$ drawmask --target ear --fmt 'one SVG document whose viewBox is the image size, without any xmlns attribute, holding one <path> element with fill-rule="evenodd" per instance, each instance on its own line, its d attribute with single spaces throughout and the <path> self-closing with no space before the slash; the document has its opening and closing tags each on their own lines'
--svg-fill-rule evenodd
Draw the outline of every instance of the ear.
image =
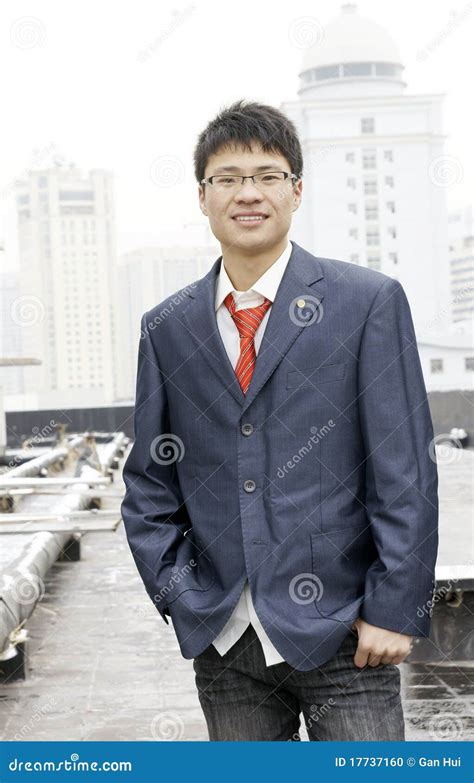
<svg viewBox="0 0 474 783">
<path fill-rule="evenodd" d="M 198 186 L 198 196 L 200 208 L 204 215 L 207 215 L 207 208 L 205 202 L 205 192 L 203 187 L 200 183 Z"/>
<path fill-rule="evenodd" d="M 293 191 L 293 211 L 296 211 L 300 205 L 302 197 L 302 193 L 303 183 L 301 178 L 295 185 Z"/>
</svg>

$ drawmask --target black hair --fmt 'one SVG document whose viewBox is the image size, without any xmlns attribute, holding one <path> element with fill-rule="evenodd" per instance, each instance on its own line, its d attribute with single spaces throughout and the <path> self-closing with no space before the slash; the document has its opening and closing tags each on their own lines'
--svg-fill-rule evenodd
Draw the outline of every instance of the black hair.
<svg viewBox="0 0 474 783">
<path fill-rule="evenodd" d="M 301 147 L 295 125 L 288 117 L 275 107 L 252 101 L 239 100 L 222 109 L 200 134 L 194 152 L 194 172 L 198 183 L 204 178 L 206 166 L 210 156 L 223 147 L 233 148 L 239 146 L 252 150 L 252 142 L 259 142 L 264 152 L 277 152 L 286 158 L 293 173 L 301 178 L 303 171 L 303 159 Z"/>
</svg>

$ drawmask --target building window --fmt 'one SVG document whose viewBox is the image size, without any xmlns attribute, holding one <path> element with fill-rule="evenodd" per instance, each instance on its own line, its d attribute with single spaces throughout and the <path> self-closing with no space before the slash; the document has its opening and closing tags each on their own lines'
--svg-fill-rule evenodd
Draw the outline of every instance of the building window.
<svg viewBox="0 0 474 783">
<path fill-rule="evenodd" d="M 377 180 L 373 179 L 369 179 L 371 180 L 365 180 L 364 183 L 364 194 L 367 195 L 373 195 L 377 194 Z"/>
<path fill-rule="evenodd" d="M 357 204 L 355 203 L 350 203 L 346 206 L 348 206 L 348 211 L 353 214 L 357 214 Z"/>
<path fill-rule="evenodd" d="M 368 266 L 368 267 L 374 269 L 379 270 L 380 268 L 380 256 L 378 255 L 368 255 L 368 260 L 367 258 Z"/>
<path fill-rule="evenodd" d="M 387 201 L 386 204 L 388 211 L 392 213 L 393 215 L 395 212 L 395 203 L 392 201 Z"/>
<path fill-rule="evenodd" d="M 67 190 L 61 191 L 60 189 L 59 194 L 59 201 L 72 200 L 94 200 L 94 192 L 86 190 L 84 191 L 71 191 Z"/>
<path fill-rule="evenodd" d="M 398 236 L 397 235 L 396 227 L 390 226 L 392 227 L 388 227 L 387 231 L 388 231 L 389 236 L 394 239 Z"/>
<path fill-rule="evenodd" d="M 346 162 L 354 163 L 355 161 L 355 153 L 353 152 L 347 152 L 345 156 Z"/>
<path fill-rule="evenodd" d="M 468 371 L 474 371 L 474 356 L 469 356 L 471 357 L 465 357 L 465 370 Z"/>
<path fill-rule="evenodd" d="M 38 187 L 41 188 L 46 188 L 48 183 L 47 177 L 43 176 L 40 176 L 38 179 Z"/>
<path fill-rule="evenodd" d="M 371 229 L 373 230 L 368 230 L 366 233 L 366 241 L 368 246 L 375 246 L 379 245 L 379 233 L 378 229 Z"/>
<path fill-rule="evenodd" d="M 356 188 L 356 179 L 351 177 L 347 179 L 347 187 L 354 189 Z"/>
<path fill-rule="evenodd" d="M 442 373 L 443 371 L 443 359 L 439 359 L 435 358 L 437 359 L 431 359 L 430 362 L 431 373 L 433 374 Z"/>
<path fill-rule="evenodd" d="M 393 162 L 393 151 L 391 150 L 385 150 L 384 153 L 384 159 L 389 162 Z"/>
<path fill-rule="evenodd" d="M 365 207 L 365 216 L 366 220 L 374 220 L 378 219 L 378 205 L 376 204 L 366 204 Z"/>
<path fill-rule="evenodd" d="M 372 72 L 372 64 L 369 62 L 354 62 L 350 63 L 344 63 L 342 67 L 344 77 L 370 76 Z"/>
<path fill-rule="evenodd" d="M 385 183 L 387 187 L 393 188 L 394 186 L 394 177 L 392 176 L 386 176 L 385 179 Z"/>
<path fill-rule="evenodd" d="M 349 231 L 349 236 L 354 239 L 358 239 L 358 229 L 356 228 L 350 228 Z"/>
<path fill-rule="evenodd" d="M 375 131 L 375 121 L 373 117 L 363 117 L 361 120 L 361 134 L 374 133 Z"/>
<path fill-rule="evenodd" d="M 339 65 L 329 65 L 327 66 L 322 66 L 315 69 L 316 80 L 322 80 L 334 78 L 339 78 Z"/>
<path fill-rule="evenodd" d="M 394 264 L 398 264 L 398 254 L 395 252 L 390 252 L 388 255 L 390 261 Z"/>
<path fill-rule="evenodd" d="M 367 170 L 376 168 L 376 150 L 364 150 L 362 154 L 362 158 L 363 168 Z"/>
</svg>

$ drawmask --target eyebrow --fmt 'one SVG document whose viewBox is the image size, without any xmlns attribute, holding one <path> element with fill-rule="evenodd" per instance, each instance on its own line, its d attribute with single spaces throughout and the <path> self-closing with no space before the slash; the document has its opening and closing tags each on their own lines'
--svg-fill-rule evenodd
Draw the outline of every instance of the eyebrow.
<svg viewBox="0 0 474 783">
<path fill-rule="evenodd" d="M 221 166 L 215 169 L 214 173 L 229 172 L 236 172 L 240 171 L 240 168 L 236 166 L 231 165 L 229 166 Z M 272 170 L 278 167 L 280 164 L 274 162 L 270 162 L 270 163 L 256 167 L 256 171 Z"/>
</svg>

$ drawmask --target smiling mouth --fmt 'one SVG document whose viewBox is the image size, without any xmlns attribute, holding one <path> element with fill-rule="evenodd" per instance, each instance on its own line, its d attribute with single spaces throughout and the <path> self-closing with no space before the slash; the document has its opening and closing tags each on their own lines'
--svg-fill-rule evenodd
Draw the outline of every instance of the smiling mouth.
<svg viewBox="0 0 474 783">
<path fill-rule="evenodd" d="M 232 218 L 232 219 L 240 224 L 245 225 L 254 225 L 259 223 L 263 223 L 269 216 L 257 215 L 252 216 L 236 216 Z"/>
</svg>

